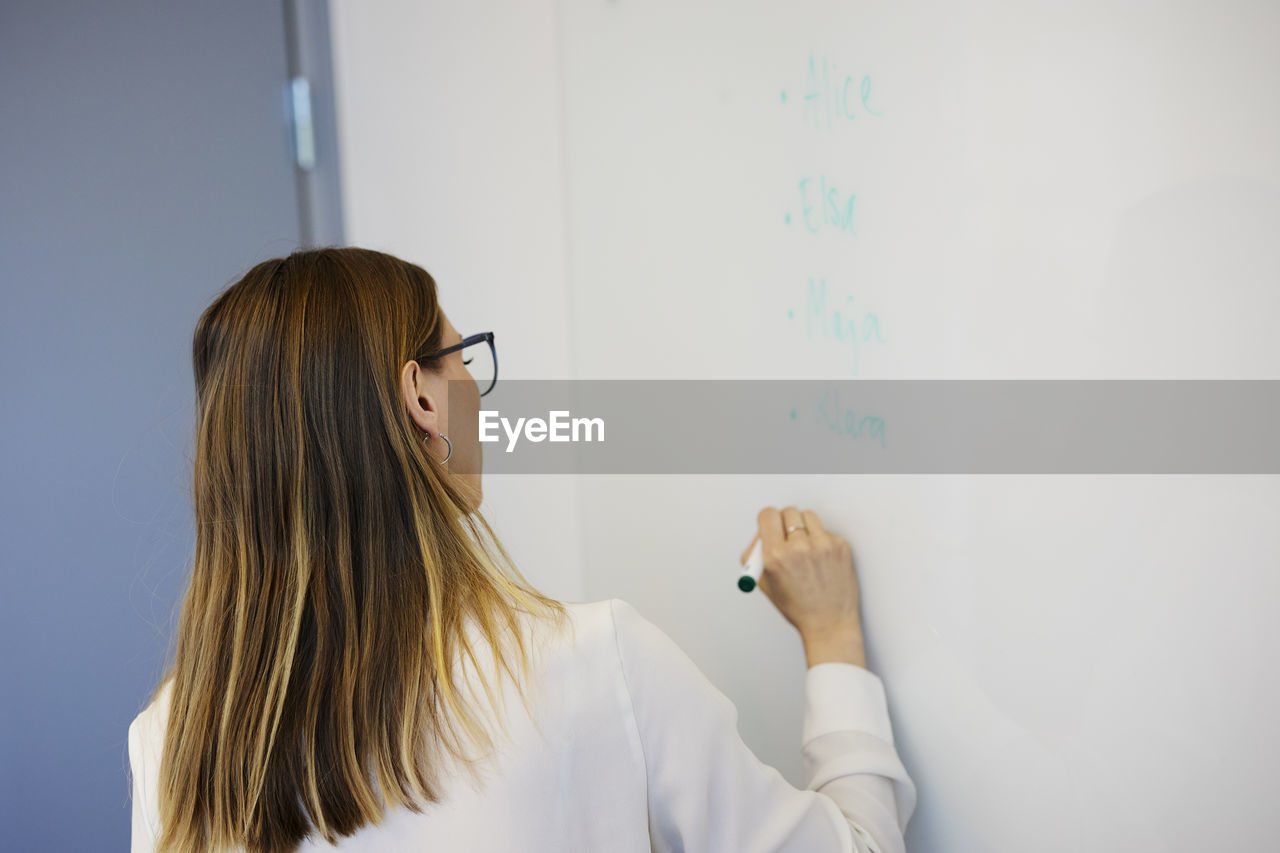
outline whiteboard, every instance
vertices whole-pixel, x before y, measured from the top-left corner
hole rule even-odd
[[[1273,3],[753,3],[565,0],[558,24],[573,371],[584,378],[992,378],[1155,379],[1280,378],[1280,58],[1280,7]],[[737,592],[731,573],[762,505],[811,507],[854,544],[871,666],[885,681],[899,752],[920,789],[907,846],[917,852],[1270,850],[1278,833],[1280,653],[1280,483],[1275,476],[587,476],[580,484],[587,599],[623,596],[672,635],[740,709],[740,731],[759,757],[802,787],[799,741],[805,663],[797,635],[762,595]],[[692,423],[656,408],[654,441],[678,441],[682,430],[749,427]]]

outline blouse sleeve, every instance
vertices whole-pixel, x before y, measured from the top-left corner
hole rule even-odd
[[[713,685],[676,643],[623,599],[610,600],[619,659],[632,704],[647,776],[651,844],[656,853],[690,850],[727,853],[904,853],[903,831],[916,803],[916,790],[894,749],[881,679],[860,666],[842,663],[817,664],[807,671],[802,751],[808,784],[803,791],[792,786],[777,769],[761,762],[738,735],[736,705]]]

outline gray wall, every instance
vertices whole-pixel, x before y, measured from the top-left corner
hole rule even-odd
[[[193,543],[188,477],[194,405],[189,346],[196,317],[214,295],[255,263],[310,242],[341,243],[325,5],[306,1],[289,17],[280,2],[159,3],[8,0],[0,8],[0,437],[0,543],[4,588],[0,601],[4,701],[0,709],[0,847],[12,850],[103,850],[129,847],[126,729],[163,669],[174,611],[188,575]],[[316,69],[317,173],[302,175],[293,164],[285,85],[291,66]],[[302,39],[286,38],[286,21],[296,23]]]

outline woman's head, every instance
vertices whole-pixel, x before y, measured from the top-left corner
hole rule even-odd
[[[251,851],[288,850],[313,829],[331,841],[381,817],[383,803],[414,808],[437,798],[431,756],[437,740],[466,765],[454,723],[481,744],[489,737],[457,696],[452,666],[463,651],[475,659],[465,627],[472,623],[491,649],[498,669],[514,676],[501,639],[514,633],[523,669],[528,663],[517,612],[565,613],[523,580],[478,510],[479,449],[474,423],[480,390],[468,378],[459,353],[435,356],[458,340],[426,270],[383,253],[355,248],[322,248],[261,262],[214,300],[197,322],[193,345],[197,406],[193,491],[197,537],[191,580],[181,614],[172,671],[173,685],[161,772],[162,851],[242,846]],[[466,478],[447,473],[442,432],[451,435],[454,463],[470,464]]]
[[[257,265],[205,311],[197,325],[193,347],[196,388],[202,416],[225,417],[224,428],[243,429],[250,443],[266,443],[278,450],[298,442],[297,455],[312,447],[326,464],[387,470],[407,465],[431,472],[460,507],[474,508],[480,501],[480,447],[474,425],[480,397],[458,350],[440,358],[434,355],[462,339],[440,305],[435,282],[423,268],[383,253],[355,248],[301,251]],[[439,437],[443,432],[452,443],[452,456],[444,469],[429,462],[446,457],[450,445]],[[451,478],[443,475],[450,464],[465,473]]]

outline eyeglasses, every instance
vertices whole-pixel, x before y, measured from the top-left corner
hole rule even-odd
[[[420,362],[433,361],[452,353],[461,350],[463,362],[476,382],[482,397],[490,392],[496,383],[497,373],[497,363],[494,333],[490,331],[474,334],[466,337],[458,343],[440,350],[432,354],[418,357],[413,360]]]

